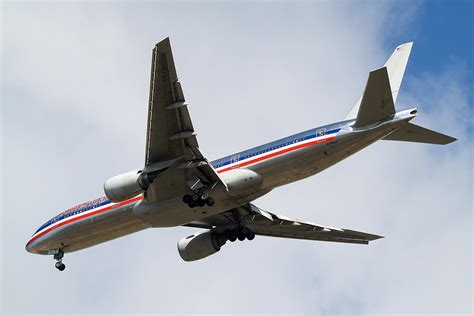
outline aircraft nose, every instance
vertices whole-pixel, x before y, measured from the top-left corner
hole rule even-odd
[[[33,253],[33,249],[32,244],[31,242],[28,242],[25,247],[25,250],[28,252]]]
[[[25,246],[25,249],[26,251],[31,253],[36,254],[38,253],[38,246],[36,241],[34,240],[29,240]]]

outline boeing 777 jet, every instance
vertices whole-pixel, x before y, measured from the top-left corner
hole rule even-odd
[[[154,47],[152,57],[144,167],[109,178],[104,185],[105,196],[67,209],[40,226],[26,244],[26,250],[32,253],[54,256],[57,270],[63,271],[66,267],[62,261],[65,253],[76,251],[152,227],[186,226],[200,228],[202,232],[180,239],[177,250],[184,261],[198,260],[218,252],[227,241],[251,240],[257,236],[266,236],[361,244],[366,244],[382,236],[349,229],[332,227],[308,221],[297,220],[259,208],[252,201],[283,185],[314,175],[379,140],[404,141],[447,145],[456,139],[410,123],[417,115],[417,108],[396,111],[395,104],[400,86],[412,47],[412,42],[398,46],[383,67],[370,72],[364,92],[344,119],[340,122],[318,127],[212,161],[208,160],[201,151],[180,82],[177,77],[169,39],[165,38]]]

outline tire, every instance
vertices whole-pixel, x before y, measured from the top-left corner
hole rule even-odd
[[[192,196],[192,200],[194,201],[198,201],[200,198],[201,197],[197,194],[195,194]]]
[[[255,237],[255,233],[251,232],[247,235],[247,239],[249,240],[253,240]]]
[[[214,199],[210,197],[206,199],[206,204],[209,206],[213,206],[215,203]]]
[[[241,233],[238,235],[239,242],[240,241],[242,241],[246,239],[246,236]]]
[[[64,264],[60,262],[56,262],[55,266],[59,271],[63,271],[65,269],[65,265]]]
[[[237,236],[234,235],[230,235],[229,237],[229,241],[234,242],[237,240]]]
[[[201,207],[205,206],[206,205],[206,201],[202,200],[199,200],[198,202],[198,206]]]
[[[192,197],[188,194],[187,194],[183,196],[183,199],[182,199],[185,204],[189,204],[192,200]]]

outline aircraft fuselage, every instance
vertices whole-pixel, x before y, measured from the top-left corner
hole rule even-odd
[[[196,222],[209,216],[252,201],[277,187],[300,180],[320,172],[362,149],[396,130],[402,123],[410,120],[416,116],[416,111],[412,110],[398,111],[393,117],[361,129],[353,128],[354,120],[344,121],[312,129],[257,147],[210,162],[216,171],[225,179],[225,175],[242,170],[249,170],[261,177],[262,182],[249,182],[249,186],[227,191],[222,187],[215,187],[213,194],[215,205],[192,209],[182,202],[182,196],[160,202],[144,203],[143,194],[117,204],[102,198],[79,205],[60,214],[47,222],[36,231],[26,245],[27,251],[40,254],[51,254],[52,250],[61,249],[65,252],[72,252],[151,227],[164,227],[179,226],[192,222]],[[167,175],[164,171],[155,181]]]

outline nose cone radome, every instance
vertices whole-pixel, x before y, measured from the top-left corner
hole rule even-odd
[[[37,242],[36,240],[32,240],[30,239],[25,246],[25,250],[28,252],[35,254],[38,254],[38,247]]]

